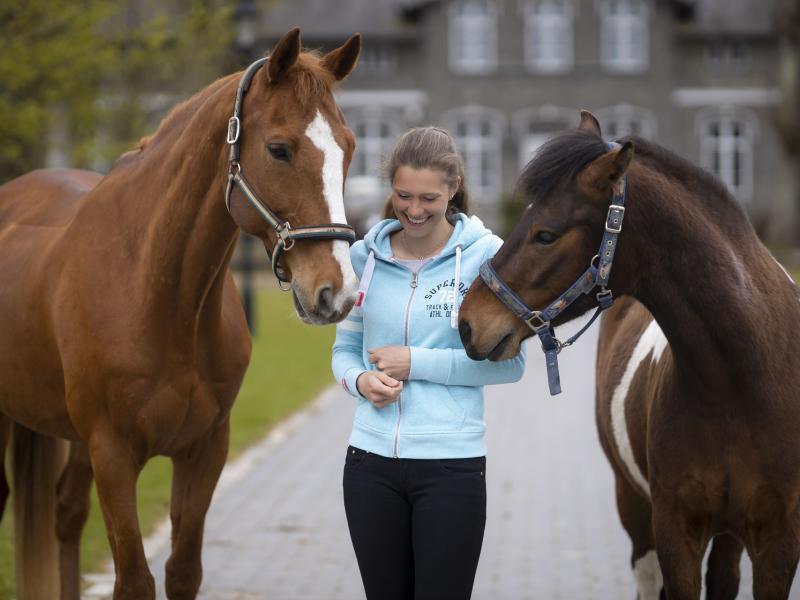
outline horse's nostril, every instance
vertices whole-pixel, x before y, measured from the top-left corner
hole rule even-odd
[[[463,344],[466,348],[470,343],[471,333],[471,329],[467,321],[462,319],[459,324],[458,330]]]
[[[317,311],[319,315],[326,318],[332,315],[334,311],[333,293],[331,287],[326,285],[321,288],[320,289],[317,296]]]

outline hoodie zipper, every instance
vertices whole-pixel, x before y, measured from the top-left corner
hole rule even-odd
[[[418,272],[412,272],[412,279],[410,283],[411,291],[406,306],[404,320],[404,346],[408,346],[409,340],[409,329],[410,311],[412,303],[418,283]],[[398,444],[401,418],[402,416],[402,405],[403,393],[401,392],[398,402],[398,414],[393,444],[393,457],[398,459]]]

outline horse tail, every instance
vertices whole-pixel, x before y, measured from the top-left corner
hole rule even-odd
[[[59,564],[59,545],[56,535],[56,484],[66,458],[66,442],[49,436],[37,433],[18,424],[13,425],[13,463],[17,599],[22,600],[34,600],[60,597]]]
[[[2,520],[10,493],[10,489],[5,468],[5,456],[11,429],[11,421],[0,414],[0,520]]]

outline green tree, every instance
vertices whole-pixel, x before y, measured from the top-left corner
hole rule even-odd
[[[233,66],[231,49],[233,30],[232,11],[219,0],[129,0],[122,2],[107,0],[4,0],[0,9],[0,183],[44,164],[56,131],[72,166],[84,167],[108,162],[153,128],[170,102],[189,95]],[[158,97],[167,101],[154,102]]]

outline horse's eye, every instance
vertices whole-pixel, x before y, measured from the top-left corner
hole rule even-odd
[[[534,242],[542,244],[547,245],[554,243],[559,237],[558,235],[552,232],[544,230],[539,230],[534,236]]]
[[[290,162],[292,157],[290,152],[286,144],[276,143],[267,144],[267,148],[270,154],[274,159],[285,162]]]

